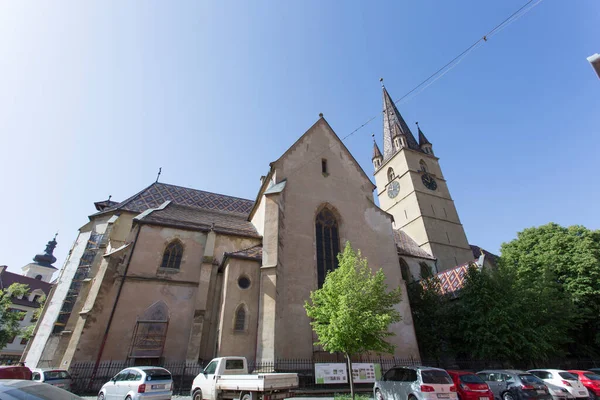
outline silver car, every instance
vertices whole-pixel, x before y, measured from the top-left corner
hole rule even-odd
[[[98,395],[98,400],[171,400],[173,384],[172,377],[169,371],[162,367],[134,367],[128,368],[120,372],[102,387]]]
[[[446,371],[442,369],[427,367],[394,367],[386,372],[383,376],[381,380],[375,382],[374,389],[374,395],[376,400],[458,400],[456,389],[452,379]]]
[[[5,400],[24,399],[47,400],[83,400],[82,398],[64,390],[44,383],[26,380],[12,380],[2,379],[0,382],[0,399]]]
[[[71,389],[72,379],[67,370],[53,369],[32,369],[32,375],[31,380],[48,384],[70,391]]]

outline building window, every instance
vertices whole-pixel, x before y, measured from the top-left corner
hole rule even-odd
[[[403,258],[399,258],[401,273],[402,277],[405,282],[407,282],[411,281],[411,277],[408,265],[404,259]]]
[[[22,338],[20,342],[21,345],[26,345],[28,341],[26,338]]]
[[[324,175],[328,175],[328,168],[327,161],[326,159],[322,159],[321,162],[322,168],[322,172]]]
[[[388,182],[390,182],[394,180],[396,176],[395,175],[394,170],[391,168],[389,168],[387,174],[388,178]]]
[[[243,332],[245,329],[246,313],[245,309],[243,305],[240,305],[236,311],[235,316],[234,331],[239,332]]]
[[[238,278],[238,286],[242,289],[247,289],[250,287],[251,283],[250,279],[246,276],[242,276]]]
[[[421,280],[422,279],[427,279],[431,277],[432,277],[432,272],[430,267],[425,262],[421,262],[420,265]]]
[[[14,336],[12,336],[7,343],[8,344],[12,344],[14,341],[16,337],[16,335]]]
[[[42,280],[42,275],[39,274],[35,276],[35,279],[38,280]]]
[[[9,311],[9,312],[16,313],[20,313],[19,320],[22,321],[24,320],[26,313],[26,311],[14,308],[10,308]]]
[[[316,241],[317,263],[317,269],[318,287],[321,288],[325,280],[327,272],[334,270],[338,265],[337,256],[340,250],[339,245],[339,240],[338,223],[336,218],[332,211],[327,208],[323,208],[316,217]]]
[[[421,172],[428,172],[428,170],[427,166],[423,160],[421,160],[419,164],[420,164],[420,168]]]
[[[183,246],[179,240],[175,240],[168,244],[164,252],[161,267],[162,268],[179,269],[182,257],[183,250]]]

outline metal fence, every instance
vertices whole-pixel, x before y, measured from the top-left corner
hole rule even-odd
[[[412,366],[423,365],[448,369],[455,369],[473,371],[492,368],[530,369],[538,367],[564,369],[587,369],[600,366],[600,362],[592,360],[574,360],[564,359],[541,362],[522,362],[513,363],[490,360],[425,360],[397,358],[362,357],[352,362],[380,364],[383,372],[395,366]],[[345,359],[340,356],[321,360],[315,359],[292,359],[278,360],[274,362],[248,363],[249,370],[255,372],[293,372],[299,375],[299,390],[315,392],[333,392],[348,391],[348,383],[334,384],[315,384],[315,363],[346,363]],[[100,363],[94,373],[95,363],[91,362],[76,363],[72,364],[70,370],[73,380],[72,390],[79,395],[95,395],[103,385],[124,368],[134,366],[133,360],[127,361],[105,361]],[[174,394],[189,394],[193,380],[203,369],[206,363],[181,361],[160,364],[172,373],[174,385]],[[358,391],[370,391],[374,387],[372,383],[355,384]]]

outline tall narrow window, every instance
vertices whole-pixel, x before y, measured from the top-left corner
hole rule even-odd
[[[316,240],[317,262],[317,267],[318,287],[321,288],[325,280],[326,274],[334,269],[338,266],[337,256],[339,252],[339,242],[338,223],[332,211],[326,208],[319,212],[316,218]]]
[[[423,279],[427,279],[433,276],[431,269],[425,262],[420,262],[420,268],[421,278]]]
[[[161,268],[179,269],[182,257],[183,251],[183,246],[179,240],[175,240],[168,244],[163,254],[163,258]]]
[[[402,277],[405,282],[409,282],[411,277],[410,273],[409,268],[406,262],[403,258],[399,258],[399,260],[401,272]]]
[[[322,159],[322,173],[324,174],[328,174],[328,170],[327,161],[326,159]]]
[[[420,170],[423,172],[428,172],[427,166],[423,160],[421,160],[420,163]]]
[[[240,305],[236,311],[235,316],[234,331],[239,332],[243,331],[245,330],[245,326],[246,314],[245,309],[243,305]]]
[[[389,168],[388,171],[388,182],[390,182],[394,180],[396,176],[395,175],[394,170],[391,168]]]

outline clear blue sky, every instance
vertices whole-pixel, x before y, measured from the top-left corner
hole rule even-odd
[[[119,201],[152,183],[160,166],[164,182],[253,199],[270,162],[277,158],[323,114],[341,138],[381,110],[380,76],[396,100],[521,6],[525,0],[480,1],[228,1],[60,2],[44,3],[13,0],[0,2],[0,79],[1,191],[0,262],[16,272],[43,248],[58,229],[57,267],[61,266],[79,228],[95,210],[93,204],[110,196]],[[545,0],[529,13],[500,32],[418,96],[398,105],[411,128],[417,120],[435,147],[470,242],[494,251],[524,228],[553,221],[565,225],[578,224],[600,229],[598,169],[600,142],[600,82],[585,58],[600,50],[600,2],[596,0]],[[371,175],[372,132],[381,144],[382,122],[380,117],[345,142],[367,173]]]

